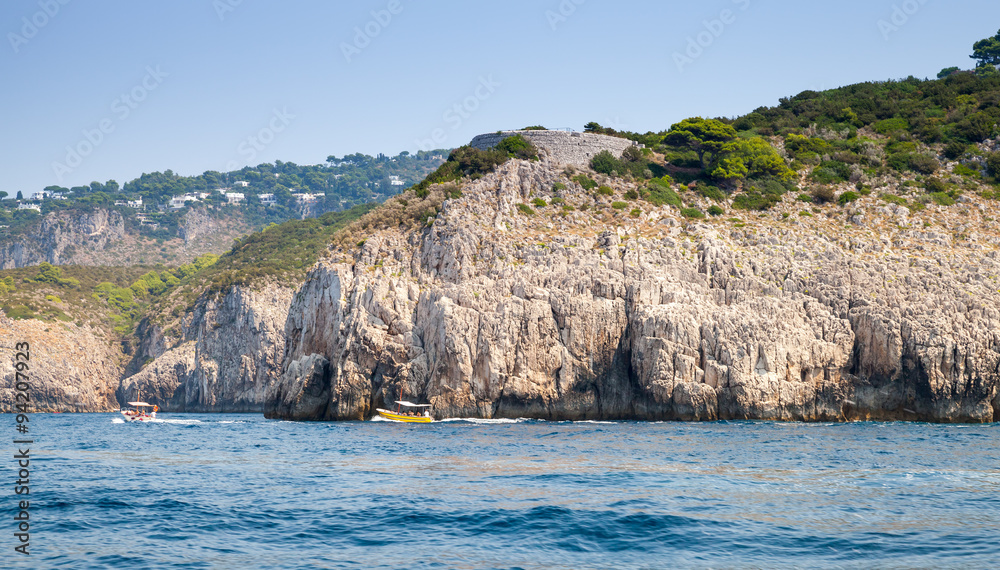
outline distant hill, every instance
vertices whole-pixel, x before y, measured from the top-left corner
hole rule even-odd
[[[331,156],[324,165],[301,166],[286,162],[267,163],[227,173],[207,172],[197,176],[181,176],[169,170],[145,174],[120,186],[115,180],[72,188],[49,186],[39,193],[40,200],[0,199],[0,268],[23,267],[40,263],[97,265],[185,263],[204,253],[223,253],[235,239],[273,223],[321,216],[324,212],[343,211],[360,204],[380,202],[419,182],[443,163],[449,151],[443,150],[393,156],[356,154],[339,158]]]

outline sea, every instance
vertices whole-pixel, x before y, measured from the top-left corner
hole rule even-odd
[[[13,488],[18,469],[11,453],[5,453],[1,566],[5,568],[280,568],[441,569],[734,568],[997,568],[1000,564],[1000,425],[941,425],[914,423],[790,423],[734,421],[707,423],[565,422],[526,420],[452,420],[425,425],[384,422],[304,423],[268,420],[253,414],[163,414],[153,423],[124,423],[114,414],[30,414],[30,555],[16,553],[18,500]],[[15,416],[8,415],[9,433],[14,434]]]

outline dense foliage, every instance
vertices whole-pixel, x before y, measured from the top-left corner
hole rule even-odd
[[[466,176],[475,180],[494,171],[496,167],[513,158],[527,160],[538,159],[538,149],[521,135],[515,135],[504,139],[496,147],[486,150],[482,150],[469,146],[464,146],[452,151],[445,163],[414,187],[417,196],[423,199],[427,196],[431,185],[457,181]]]

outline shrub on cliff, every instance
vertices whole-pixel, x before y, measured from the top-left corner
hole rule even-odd
[[[447,161],[413,188],[417,198],[427,198],[430,186],[459,180],[464,176],[468,176],[473,179],[477,179],[493,171],[501,164],[512,158],[531,159],[537,159],[537,149],[521,136],[517,135],[505,139],[493,149],[482,150],[469,146],[464,146],[452,151]]]
[[[718,160],[714,162],[715,166],[711,173],[713,178],[730,181],[741,179],[761,177],[771,177],[790,178],[794,176],[794,172],[786,166],[784,160],[770,144],[764,138],[753,138],[748,140],[740,139],[723,145],[718,152]]]
[[[650,183],[644,190],[640,192],[642,198],[648,202],[656,206],[670,205],[679,208],[683,205],[679,195],[669,186],[669,183],[661,179],[653,179]]]
[[[625,165],[608,150],[602,150],[591,159],[590,166],[596,172],[611,176],[618,176],[626,171]]]
[[[42,262],[39,266],[39,271],[33,280],[37,283],[46,283],[56,285],[63,287],[67,287],[80,288],[80,281],[74,278],[62,278],[62,268],[50,264],[46,262]]]
[[[995,178],[1000,178],[1000,152],[993,152],[987,154],[985,158],[986,166],[988,174],[989,174]]]
[[[538,160],[538,149],[529,141],[519,134],[504,139],[496,145],[496,150],[507,153],[510,158],[515,158],[525,160]]]
[[[959,141],[952,141],[946,145],[943,151],[943,155],[950,160],[955,160],[963,156],[969,150],[969,145]]]
[[[784,194],[790,191],[798,191],[797,186],[791,181],[773,177],[766,177],[758,180],[749,181],[745,184],[743,193],[738,195],[734,198],[733,207],[737,209],[760,211],[769,209],[779,202]]]
[[[812,192],[812,203],[818,204],[831,203],[836,199],[836,195],[833,189],[827,186],[816,186]]]
[[[571,179],[578,184],[585,190],[591,190],[598,187],[598,183],[585,174],[578,174]]]
[[[851,191],[847,191],[840,195],[837,201],[839,205],[845,205],[855,201],[861,197],[855,192]]]

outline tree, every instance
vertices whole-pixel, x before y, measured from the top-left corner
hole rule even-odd
[[[702,169],[706,168],[705,156],[709,153],[716,155],[725,144],[736,138],[736,131],[732,126],[715,119],[704,119],[700,117],[696,117],[683,120],[679,123],[672,125],[671,129],[664,138],[664,143],[675,146],[686,146],[697,153]]]
[[[0,191],[0,200],[1,200],[5,199],[8,195],[8,193],[4,191]]]
[[[937,75],[937,79],[942,79],[951,75],[954,73],[959,71],[961,69],[958,67],[949,67],[941,70]]]
[[[984,39],[977,42],[973,45],[974,51],[970,57],[978,61],[977,66],[977,70],[989,67],[995,70],[1000,63],[1000,30],[996,36]]]
[[[16,199],[19,200],[23,200],[23,195],[21,191],[18,191],[16,195]]]
[[[717,167],[711,173],[714,178],[730,180],[749,177],[772,176],[787,179],[794,176],[794,172],[789,169],[782,158],[768,142],[762,138],[737,140],[723,145],[718,153]]]

